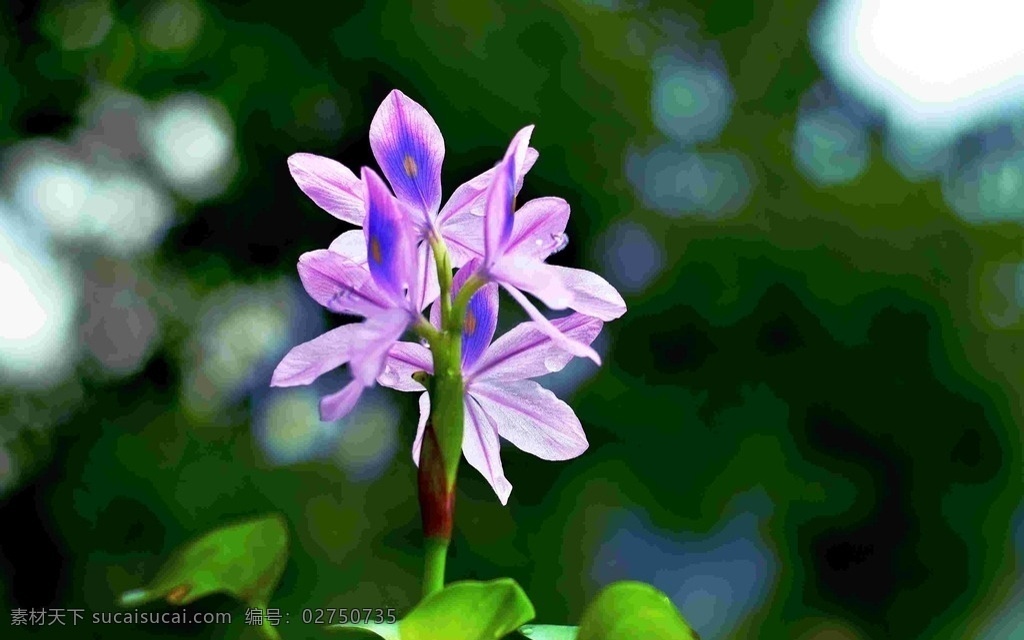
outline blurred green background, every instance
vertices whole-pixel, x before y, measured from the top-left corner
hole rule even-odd
[[[445,192],[494,164],[517,129],[533,122],[539,157],[520,198],[557,195],[571,203],[570,245],[552,261],[596,270],[622,289],[630,310],[599,337],[603,368],[580,361],[542,381],[576,408],[592,445],[582,458],[545,463],[508,446],[502,454],[514,490],[506,508],[468,465],[461,476],[449,579],[513,577],[531,594],[541,623],[573,623],[602,584],[631,577],[665,590],[704,638],[796,638],[807,640],[1024,637],[1024,513],[1021,434],[1024,373],[1024,98],[1012,96],[981,120],[948,112],[941,141],[894,123],[894,115],[850,88],[817,2],[481,2],[299,4],[84,0],[76,2],[8,2],[0,15],[0,552],[0,608],[114,610],[117,595],[148,580],[171,549],[203,531],[251,516],[280,511],[289,523],[293,552],[272,606],[291,615],[283,637],[321,637],[299,614],[306,607],[391,607],[407,612],[419,594],[420,533],[410,449],[416,425],[415,396],[379,390],[337,425],[317,421],[316,397],[338,383],[331,375],[310,388],[270,389],[270,371],[288,348],[339,322],[306,298],[294,269],[298,257],[348,229],[304,197],[290,178],[285,158],[300,150],[334,157],[353,169],[374,165],[366,133],[378,103],[395,87],[427,107],[445,134]],[[257,637],[243,622],[243,606],[217,596],[189,605],[192,611],[232,611],[232,625],[17,627],[0,620],[0,637]],[[502,326],[522,318],[507,303]]]

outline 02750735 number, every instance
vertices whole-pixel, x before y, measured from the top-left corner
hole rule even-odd
[[[302,609],[302,622],[308,624],[356,624],[360,623],[395,624],[397,620],[394,608],[322,608],[310,609]]]

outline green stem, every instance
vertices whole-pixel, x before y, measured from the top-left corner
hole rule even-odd
[[[270,623],[267,614],[267,607],[265,603],[261,602],[256,602],[252,604],[262,612],[262,623],[259,629],[262,636],[270,640],[281,640],[281,637],[275,626]]]
[[[486,279],[474,274],[468,278],[460,289],[451,308],[451,313],[448,319],[451,327],[457,327],[461,333],[462,325],[467,307],[473,295],[487,283]]]
[[[439,283],[442,320],[440,331],[432,327],[418,327],[417,331],[430,341],[433,363],[433,376],[420,376],[429,388],[431,411],[425,429],[418,470],[419,497],[423,518],[425,545],[423,596],[426,597],[444,588],[446,556],[452,533],[455,483],[461,454],[464,426],[464,382],[461,369],[463,316],[471,294],[482,285],[471,278],[462,289],[470,288],[464,297],[461,290],[453,309],[452,289],[453,279],[451,260],[444,242],[436,232],[432,232],[427,236],[435,257]]]
[[[429,378],[431,412],[425,427],[418,468],[419,499],[422,511],[425,542],[425,562],[423,592],[425,597],[443,588],[447,547],[451,539],[454,516],[454,495],[457,472],[461,454],[464,425],[464,383],[461,370],[461,334],[444,331],[433,353],[434,375]]]
[[[425,543],[425,564],[423,586],[423,597],[425,598],[443,589],[445,578],[446,557],[449,541],[438,538],[426,538]]]
[[[442,318],[447,319],[451,313],[452,300],[451,295],[453,276],[450,255],[442,238],[435,232],[428,233],[428,238],[435,260],[439,283]]]

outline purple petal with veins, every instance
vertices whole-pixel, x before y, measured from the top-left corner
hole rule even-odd
[[[526,154],[533,129],[532,124],[519,131],[511,142],[501,163],[496,167],[493,179],[485,196],[484,233],[484,254],[485,264],[488,268],[501,257],[512,233],[516,177],[525,161]]]
[[[435,122],[424,108],[400,91],[394,90],[387,96],[378,109],[370,125],[369,137],[374,156],[398,198],[415,207],[425,221],[432,219],[437,213],[441,198],[441,170],[445,153],[443,138]]]
[[[357,225],[362,224],[364,216],[364,198],[363,185],[357,176],[342,164],[328,158],[308,153],[296,153],[289,157],[288,164],[291,175],[301,190],[320,207],[341,220]]]
[[[322,398],[320,402],[320,416],[322,421],[332,421],[340,419],[349,413],[354,407],[365,388],[358,380],[353,380],[340,390],[340,391]]]
[[[466,369],[467,385],[478,380],[482,382],[508,380],[519,380],[538,377],[561,370],[574,357],[562,348],[533,322],[526,322],[515,327],[495,340],[486,350],[475,366]],[[575,313],[568,316],[551,320],[551,324],[569,339],[584,345],[591,345],[600,332],[603,322],[595,318]]]
[[[280,387],[290,387],[310,384],[321,375],[341,366],[349,361],[358,332],[358,324],[350,324],[336,328],[291,349],[278,365],[272,375],[271,386]]]
[[[419,287],[415,277],[417,269],[415,248],[405,216],[381,179],[372,169],[363,168],[362,176],[367,188],[367,213],[365,227],[369,270],[379,287],[390,295],[394,306],[405,305],[407,293],[413,293],[413,300]]]
[[[370,316],[392,305],[390,297],[378,287],[365,267],[355,263],[343,256],[328,250],[317,250],[300,255],[298,270],[304,288],[312,298],[332,312],[354,315]]]
[[[494,490],[503,506],[507,503],[512,487],[504,474],[500,456],[500,444],[498,428],[494,420],[482,407],[477,399],[472,394],[467,394],[464,403],[464,431],[462,449],[468,463],[483,475]]]
[[[587,449],[588,443],[580,422],[570,407],[548,390],[530,379],[516,382],[503,382],[500,387],[484,383],[474,384],[468,392],[493,421],[500,435],[520,449],[546,460],[564,460],[577,457]]]

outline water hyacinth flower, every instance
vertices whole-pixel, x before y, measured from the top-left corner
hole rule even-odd
[[[484,286],[474,294],[467,305],[462,340],[462,374],[465,382],[463,452],[468,462],[487,479],[502,503],[506,504],[512,488],[503,471],[499,450],[499,435],[524,451],[546,460],[566,460],[582,455],[588,445],[581,423],[570,407],[532,379],[560,370],[573,358],[533,322],[522,323],[492,342],[498,315],[498,286],[492,283]],[[434,373],[431,351],[419,343],[401,342],[391,348],[378,383],[405,392],[422,391],[423,387],[412,377],[417,372]],[[581,344],[590,345],[603,327],[602,320],[577,313],[551,321],[560,333]],[[419,399],[420,415],[412,456],[418,465],[426,423],[431,411],[430,393],[422,393]],[[453,291],[457,291],[478,268],[478,260],[458,271],[453,282]],[[435,303],[431,315],[432,324],[440,326],[440,310]]]
[[[366,264],[360,264],[338,253],[327,250],[318,250],[302,254],[297,268],[303,285],[310,296],[330,311],[364,317],[365,321],[339,327],[292,349],[273,372],[271,386],[293,386],[310,384],[321,375],[348,363],[354,379],[339,391],[323,398],[320,404],[321,419],[327,421],[339,419],[351,411],[365,388],[373,385],[382,371],[389,350],[410,327],[426,322],[422,315],[425,280],[406,217],[382,180],[373,170],[364,168],[361,177],[366,186],[365,242],[363,251],[367,258]]]
[[[498,166],[485,196],[482,260],[477,273],[477,278],[498,283],[520,304],[537,326],[557,344],[574,355],[588,357],[600,365],[600,357],[589,345],[572,339],[546,318],[522,293],[531,293],[552,309],[570,308],[580,313],[606,321],[620,317],[627,311],[623,299],[610,283],[593,272],[546,264],[543,260],[564,245],[565,229],[569,213],[568,203],[558,198],[533,199],[515,213],[515,181],[526,161],[529,140],[533,129],[532,124],[518,132]]]
[[[458,187],[443,208],[439,208],[441,200],[441,171],[445,153],[444,140],[436,123],[424,108],[400,91],[394,89],[383,101],[371,121],[369,136],[373,154],[415,229],[417,241],[429,240],[431,233],[445,241],[454,266],[459,267],[476,255],[473,238],[480,236],[478,228],[484,194],[495,172],[493,168]],[[365,190],[364,183],[342,164],[328,158],[308,153],[295,153],[288,160],[290,172],[300,189],[320,207],[340,220],[359,226],[363,225]],[[338,237],[330,248],[357,262],[366,262],[359,231],[348,231]],[[527,149],[516,180],[516,192],[521,187],[524,177],[539,156],[535,149]],[[430,243],[423,242],[418,248],[420,262],[430,264]]]

